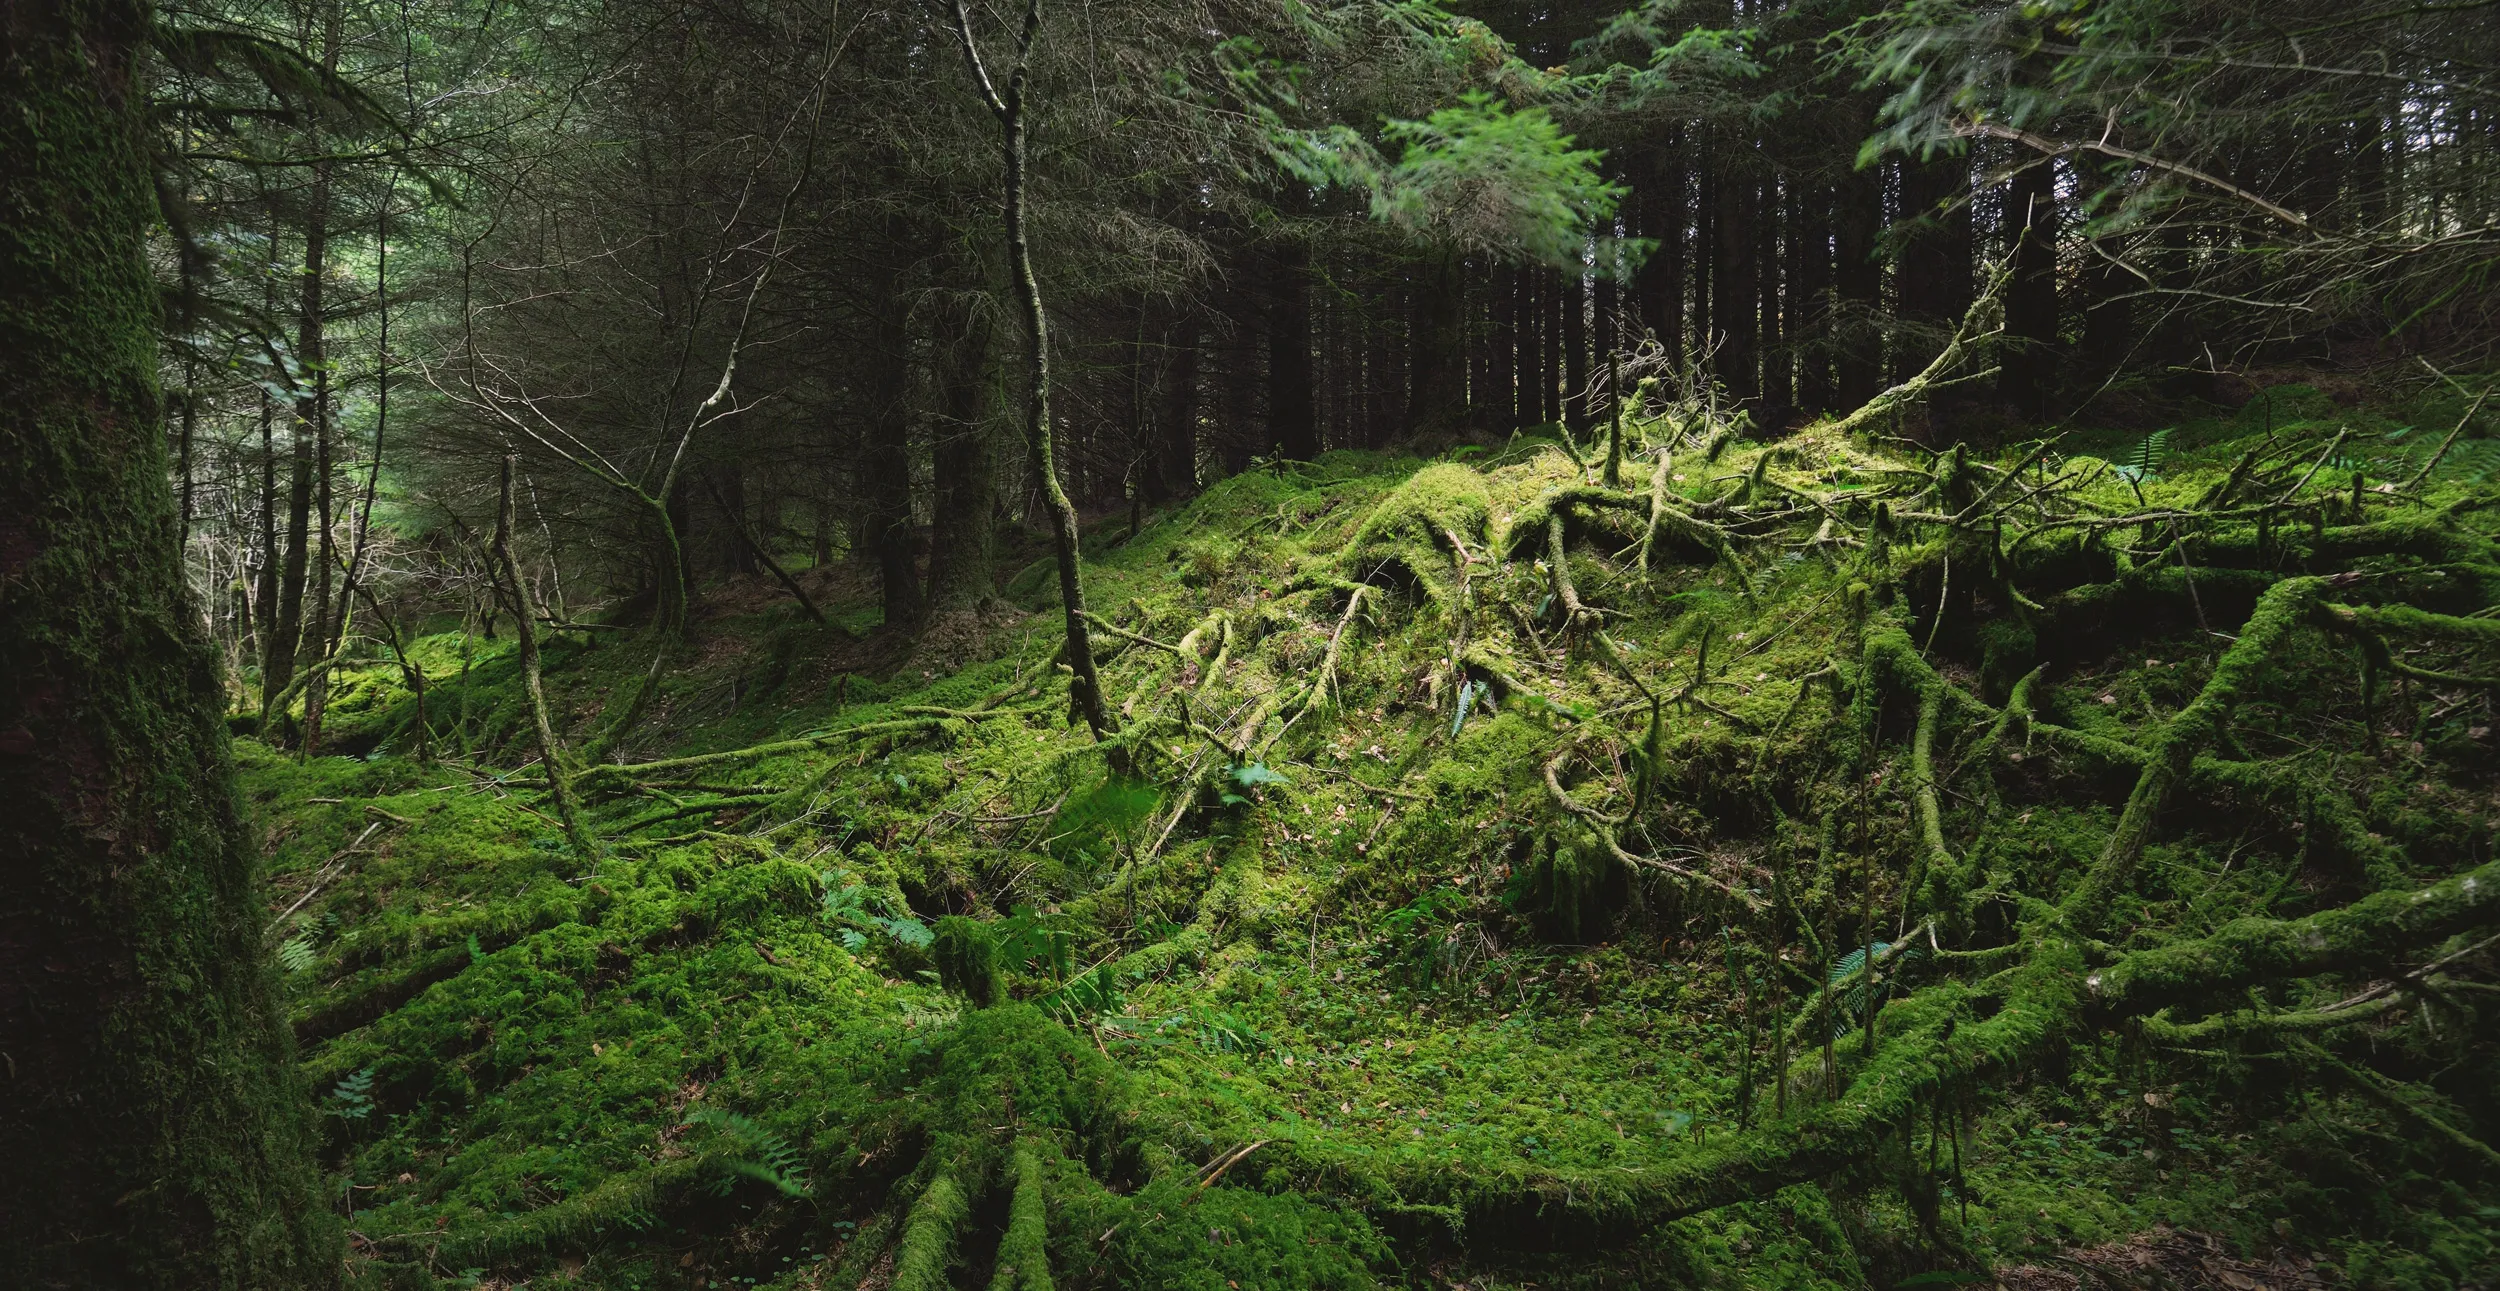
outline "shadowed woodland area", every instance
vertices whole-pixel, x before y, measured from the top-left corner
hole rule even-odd
[[[2492,337],[2500,247],[2500,6],[2472,3],[1067,0],[0,2],[0,1240],[0,1284],[38,1288],[1188,1288],[2487,1288],[2500,1284],[2500,414]]]

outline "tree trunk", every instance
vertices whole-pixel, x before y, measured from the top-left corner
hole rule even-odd
[[[1598,277],[1594,284],[1592,309],[1594,362],[1600,371],[1612,371],[1605,365],[1617,354],[1620,343],[1618,332],[1619,291],[1615,278]],[[1613,401],[1617,395],[1610,376],[1603,391],[1592,403],[1591,417],[1611,421]],[[1601,269],[1611,269],[1606,264]]]
[[[865,552],[874,559],[879,575],[884,622],[888,628],[916,630],[928,609],[917,563],[917,535],[911,503],[910,419],[906,401],[906,369],[901,341],[906,324],[897,296],[890,293],[880,314],[878,346],[862,393],[865,400],[863,504],[866,512]]]
[[[281,561],[278,548],[277,507],[277,459],[274,447],[274,401],[265,388],[258,392],[261,457],[261,481],[258,516],[260,540],[253,603],[259,663],[265,678],[275,662],[275,629]]]
[[[1765,176],[1760,182],[1756,207],[1757,269],[1759,276],[1759,312],[1763,358],[1762,397],[1767,410],[1784,410],[1794,406],[1793,355],[1790,350],[1791,332],[1785,314],[1790,298],[1785,289],[1781,248],[1782,225],[1789,218],[1782,185],[1776,177]]]
[[[300,420],[290,429],[293,441],[288,492],[286,546],[280,571],[277,604],[262,682],[262,737],[274,740],[278,737],[272,724],[281,721],[284,715],[268,711],[272,702],[292,684],[303,630],[304,591],[309,560],[311,507],[313,494],[314,445]]]
[[[1468,356],[1465,401],[1468,423],[1482,425],[1487,418],[1494,363],[1491,321],[1492,293],[1488,288],[1487,266],[1482,260],[1461,259],[1459,270],[1462,302],[1461,324]]]
[[[309,400],[298,405],[299,423],[310,428],[314,441],[316,522],[310,635],[315,664],[330,655],[343,628],[332,624],[337,563],[334,541],[333,444],[330,432],[330,387],[326,348],[326,305],[324,293],[332,169],[328,163],[315,163],[308,211],[298,352],[313,377]],[[312,673],[305,682],[305,713],[300,750],[310,757],[319,746],[330,674],[327,668]],[[342,36],[343,10],[339,3],[323,5],[322,67],[335,71]],[[347,606],[337,605],[343,622]]]
[[[987,314],[976,308],[958,307],[940,311],[934,351],[939,416],[933,449],[935,498],[929,571],[929,600],[933,609],[968,609],[995,597],[995,519],[998,503],[998,450],[990,418],[992,328]]]
[[[1801,412],[1810,417],[1832,410],[1834,397],[1831,293],[1833,288],[1832,223],[1833,191],[1828,185],[1816,184],[1802,189],[1792,228],[1791,308],[1800,330],[1791,340],[1801,354],[1798,400]]]
[[[1560,293],[1563,398],[1565,419],[1575,432],[1585,430],[1593,418],[1588,397],[1589,369],[1587,307],[1587,278],[1581,266],[1575,264],[1565,268],[1559,277]]]
[[[1507,433],[1521,423],[1518,404],[1518,321],[1519,273],[1513,269],[1497,266],[1490,269],[1491,296],[1491,359],[1488,388],[1483,398],[1496,431]]]
[[[1240,474],[1257,454],[1267,425],[1259,407],[1262,392],[1258,342],[1252,329],[1256,306],[1241,294],[1235,296],[1235,308],[1228,312],[1229,332],[1218,340],[1214,351],[1217,367],[1214,379],[1219,397],[1214,410],[1217,458],[1225,476]]]
[[[1753,223],[1755,182],[1748,176],[1722,173],[1716,177],[1712,279],[1712,321],[1718,343],[1715,372],[1734,397],[1750,402],[1759,394],[1758,293]]]
[[[514,456],[503,458],[500,477],[498,518],[492,544],[515,620],[515,633],[525,692],[531,706],[533,729],[541,766],[548,783],[550,799],[569,842],[578,857],[586,863],[596,863],[597,847],[580,819],[571,790],[569,769],[565,764],[544,693],[538,635],[539,609],[511,547],[516,514],[513,497]]]
[[[718,546],[722,563],[731,574],[752,575],[761,571],[753,541],[770,541],[769,535],[763,533],[755,526],[747,495],[744,468],[733,460],[716,469],[710,466],[698,467],[705,475],[711,491],[715,493],[723,514],[722,536]]]
[[[2059,332],[2057,277],[2058,218],[2052,161],[2042,159],[2016,173],[2009,186],[2006,205],[2008,222],[2015,231],[2012,272],[2005,299],[2006,346],[2001,356],[2000,395],[2022,415],[2035,419],[2045,415]]]
[[[1685,273],[1687,238],[1686,172],[1679,158],[1659,160],[1652,174],[1652,189],[1642,204],[1643,218],[1642,234],[1657,241],[1657,247],[1638,272],[1636,290],[1639,297],[1642,322],[1659,340],[1671,363],[1680,363],[1684,356]],[[1671,134],[1667,148],[1680,148],[1680,137]]]
[[[1961,320],[1973,299],[1971,218],[1966,199],[1970,166],[1966,157],[1940,156],[1926,162],[1903,162],[1901,182],[1902,219],[1915,225],[1899,253],[1899,310],[1908,321],[1925,326],[1927,336],[1902,346],[1895,358],[1896,380],[1905,380],[1923,370],[1945,346],[1945,334]]]
[[[664,499],[650,511],[654,525],[652,558],[659,574],[659,625],[663,636],[671,639],[684,633],[695,580],[689,536],[694,530],[689,482],[681,477],[673,483]]]
[[[1170,331],[1167,347],[1168,355],[1158,411],[1158,501],[1192,495],[1197,489],[1198,442],[1197,438],[1200,322],[1195,310],[1183,310]]]
[[[2137,283],[2116,261],[2129,250],[2113,239],[2106,242],[2087,229],[2085,260],[2079,283],[2084,300],[2082,349],[2086,368],[2095,379],[2107,376],[2123,363],[2135,342],[2132,302],[2127,298]],[[2112,181],[2098,163],[2089,162],[2078,167],[2078,182],[2086,201],[2091,193],[2108,189]]]
[[[156,215],[149,159],[153,139],[137,65],[150,18],[142,3],[26,3],[0,11],[0,295],[0,590],[0,965],[0,1261],[0,1285],[35,1288],[329,1287],[339,1276],[338,1228],[314,1165],[310,1105],[294,1068],[265,942],[253,848],[240,823],[215,661],[185,591],[156,383],[157,291],[143,254]]]
[[[1882,306],[1882,267],[1876,256],[1882,218],[1883,195],[1879,172],[1862,168],[1843,180],[1835,199],[1835,293],[1842,307],[1835,338],[1840,407],[1852,410],[1865,405],[1880,393],[1883,369],[1883,338],[1876,322]]]
[[[1374,439],[1384,442],[1403,430],[1407,423],[1406,408],[1407,386],[1403,339],[1405,316],[1401,289],[1392,282],[1382,293],[1382,304],[1370,330],[1369,388]]]
[[[1411,431],[1445,428],[1457,424],[1465,415],[1464,289],[1459,258],[1453,253],[1437,253],[1416,266],[1411,318],[1408,407],[1408,424]]]
[[[1534,269],[1522,271],[1522,424],[1543,424],[1557,420],[1553,360],[1556,354],[1554,296],[1550,270]]]
[[[1297,242],[1282,242],[1273,251],[1272,297],[1268,317],[1268,405],[1271,447],[1278,457],[1305,462],[1317,456],[1319,449],[1314,402],[1308,248]]]
[[[1692,283],[1689,297],[1691,314],[1687,354],[1694,365],[1708,370],[1718,335],[1714,308],[1717,224],[1717,179],[1706,166],[1698,178],[1689,264]]]
[[[1033,266],[1027,231],[1027,127],[1025,95],[1028,86],[1029,58],[1040,24],[1040,0],[1027,0],[1016,45],[1017,59],[1003,95],[993,87],[972,34],[964,0],[955,0],[953,17],[960,42],[984,99],[1002,127],[1004,160],[1004,219],[1011,282],[1023,309],[1027,346],[1027,382],[1024,425],[1028,457],[1051,522],[1066,629],[1062,661],[1069,671],[1071,704],[1098,740],[1113,732],[1091,646],[1081,569],[1079,518],[1057,475],[1050,404],[1051,384],[1047,314]]]

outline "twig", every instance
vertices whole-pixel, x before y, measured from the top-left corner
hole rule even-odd
[[[1207,1169],[1193,1190],[1193,1194],[1202,1191],[1216,1182],[1233,1166],[1270,1140],[1263,1139],[1252,1142],[1225,1155]]]
[[[346,859],[357,852],[373,832],[383,827],[379,821],[368,824],[352,843],[325,862],[325,870],[307,890],[268,924],[263,935],[272,935],[295,913],[307,903],[343,870]]]

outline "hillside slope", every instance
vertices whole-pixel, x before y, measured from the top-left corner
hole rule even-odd
[[[509,646],[451,635],[422,643],[435,760],[417,758],[412,697],[379,661],[344,681],[330,721],[358,758],[295,759],[246,744],[245,782],[269,839],[301,1057],[325,1103],[362,1285],[1185,1288],[2012,1285],[2489,1285],[2500,1273],[2492,1008],[2500,566],[2489,528],[2495,441],[2445,435],[2462,408],[2420,408],[2418,431],[2289,389],[2258,411],[2149,436],[2020,445],[1993,461],[1814,431],[1759,445],[1685,416],[1629,426],[1621,484],[1604,483],[1604,448],[1539,437],[1432,460],[1340,454],[1234,477],[1132,536],[1116,523],[1087,571],[1119,738],[1099,746],[1069,717],[1044,600],[1001,606],[897,659],[776,605],[713,617],[618,763],[576,770],[600,852],[579,856],[549,816]],[[551,645],[546,688],[577,738],[639,673],[646,646],[569,635]],[[1006,596],[1051,596],[1036,566]]]

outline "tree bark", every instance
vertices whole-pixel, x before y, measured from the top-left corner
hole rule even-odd
[[[1554,356],[1551,274],[1543,269],[1526,269],[1521,274],[1521,380],[1520,403],[1522,424],[1542,424],[1556,420],[1552,361]]]
[[[1930,338],[1900,346],[1895,357],[1896,379],[1904,380],[1922,370],[1945,345],[1940,333],[1951,328],[1964,316],[1974,296],[1971,221],[1968,203],[1969,159],[1946,154],[1924,162],[1903,162],[1901,181],[1902,220],[1915,225],[1901,250],[1898,264],[1900,313],[1907,319],[1930,329]]]
[[[332,166],[316,162],[306,223],[306,239],[298,352],[313,377],[308,399],[298,403],[298,422],[310,428],[314,444],[314,498],[316,518],[312,604],[309,627],[315,661],[326,658],[336,649],[347,606],[337,604],[341,624],[332,624],[337,563],[334,541],[333,445],[330,420],[330,370],[326,355],[326,253],[332,191]],[[330,674],[326,668],[311,675],[305,683],[305,713],[300,748],[307,757],[319,746]],[[339,2],[322,6],[321,65],[335,71],[342,37],[343,11]]]
[[[1643,205],[1643,235],[1657,241],[1657,247],[1638,272],[1637,287],[1643,324],[1658,338],[1671,363],[1681,363],[1685,354],[1685,270],[1687,251],[1686,171],[1679,157],[1659,160],[1652,174],[1652,191]],[[1680,147],[1680,137],[1671,134],[1668,148]]]
[[[721,562],[734,575],[751,575],[760,572],[756,548],[749,536],[755,529],[746,490],[745,472],[741,464],[733,460],[716,469],[710,466],[698,467],[722,511],[724,523],[719,549]]]
[[[1272,296],[1268,319],[1268,404],[1271,448],[1280,457],[1304,462],[1318,456],[1319,448],[1314,400],[1308,249],[1299,242],[1286,241],[1273,248]]]
[[[1491,357],[1487,389],[1481,400],[1492,419],[1492,429],[1506,433],[1520,424],[1518,401],[1518,316],[1519,276],[1516,270],[1497,266],[1490,270],[1491,296]]]
[[[1747,176],[1722,172],[1716,177],[1712,279],[1712,324],[1718,344],[1715,367],[1718,378],[1737,399],[1751,401],[1759,394],[1758,282],[1753,226],[1755,181]]]
[[[1025,100],[1031,51],[1040,27],[1040,0],[1027,0],[1016,44],[1016,59],[1003,94],[993,86],[974,38],[964,0],[955,0],[953,14],[959,41],[984,100],[1002,127],[1004,162],[1004,222],[1011,280],[1023,310],[1027,345],[1027,383],[1024,425],[1028,456],[1052,526],[1066,628],[1063,662],[1071,674],[1071,703],[1098,740],[1112,732],[1090,641],[1081,570],[1079,518],[1058,477],[1054,454],[1047,315],[1031,257],[1026,224],[1027,121]]]
[[[2044,417],[2059,336],[2059,306],[2057,284],[2058,215],[2052,161],[2042,159],[2015,174],[2007,193],[2007,219],[2016,232],[2005,306],[2006,349],[2001,358],[2000,395],[2022,415],[2033,418]]]
[[[254,628],[258,650],[258,661],[265,677],[274,664],[274,644],[280,570],[277,519],[277,460],[274,445],[274,402],[265,388],[258,393],[259,412],[261,483],[258,512],[259,550],[254,587]]]
[[[898,303],[881,310],[880,348],[892,341],[891,349],[873,358],[863,394],[866,401],[863,474],[867,550],[878,570],[885,625],[891,629],[917,630],[928,606],[917,563],[917,535],[911,503],[910,421],[906,400],[906,370],[898,342],[906,325]]]
[[[1563,269],[1559,278],[1560,294],[1563,398],[1565,419],[1575,432],[1585,430],[1592,421],[1592,408],[1588,398],[1589,368],[1587,309],[1588,304],[1587,278],[1581,266],[1574,264]]]
[[[569,842],[578,857],[588,864],[597,860],[596,845],[579,816],[571,790],[569,769],[565,765],[544,693],[537,627],[539,609],[511,548],[515,516],[513,493],[515,458],[508,454],[502,461],[497,522],[492,544],[515,620],[515,633],[525,692],[531,706],[534,735],[551,800]]]
[[[995,516],[998,504],[998,451],[990,419],[989,390],[992,332],[988,316],[977,308],[963,306],[941,310],[934,348],[939,417],[933,446],[935,498],[929,571],[929,602],[935,609],[968,609],[994,597]]]
[[[1459,259],[1455,253],[1435,253],[1416,267],[1412,300],[1408,406],[1408,427],[1413,431],[1444,428],[1456,424],[1465,414],[1464,288]]]
[[[1689,265],[1692,282],[1689,298],[1691,317],[1687,353],[1694,366],[1708,368],[1710,351],[1718,336],[1714,309],[1717,214],[1717,179],[1708,167],[1702,167],[1698,177]]]
[[[1756,208],[1757,268],[1759,276],[1760,324],[1763,356],[1762,396],[1767,409],[1785,409],[1794,405],[1792,333],[1785,314],[1793,297],[1786,289],[1781,239],[1782,227],[1792,218],[1784,186],[1776,177],[1766,176],[1760,181]]]
[[[311,506],[313,494],[314,446],[300,419],[291,430],[292,443],[285,550],[280,570],[277,603],[262,681],[262,737],[275,740],[277,733],[269,726],[283,717],[268,710],[273,700],[292,685],[303,628],[304,595],[309,559]]]
[[[1613,277],[1598,277],[1592,288],[1593,362],[1599,371],[1609,371],[1610,378],[1603,391],[1592,403],[1590,416],[1602,420],[1612,420],[1612,402],[1618,393],[1613,388],[1608,362],[1617,354],[1620,343],[1619,330],[1619,285]],[[1610,269],[1608,265],[1600,265],[1601,270]]]
[[[1882,267],[1876,257],[1883,199],[1879,173],[1870,169],[1855,170],[1843,180],[1835,197],[1835,295],[1844,307],[1835,338],[1839,406],[1854,410],[1875,398],[1882,388],[1883,342],[1875,325],[1882,303]]]
[[[1158,501],[1191,495],[1196,491],[1198,451],[1197,441],[1200,322],[1195,310],[1183,310],[1173,325],[1167,344],[1168,356],[1158,413]]]
[[[2083,303],[2082,349],[2085,366],[2096,379],[2108,375],[2124,362],[2134,342],[2132,302],[2126,298],[2137,283],[2116,261],[2130,249],[2116,240],[2095,236],[2086,228],[2084,267],[2079,279]],[[2112,182],[2098,162],[2078,164],[2078,184],[2086,211],[2091,194],[2106,190]]]
[[[1833,191],[1827,184],[1802,185],[1792,208],[1790,271],[1790,309],[1794,321],[1791,340],[1799,355],[1798,402],[1801,413],[1809,417],[1830,410],[1835,398],[1831,326]]]
[[[318,1183],[308,1101],[296,1075],[265,944],[254,850],[240,823],[215,661],[185,592],[156,380],[157,292],[143,255],[155,214],[147,101],[138,70],[151,14],[140,2],[11,0],[0,16],[0,304],[0,592],[0,898],[0,1242],[0,1285],[36,1288],[332,1287],[338,1279],[338,1226]]]

